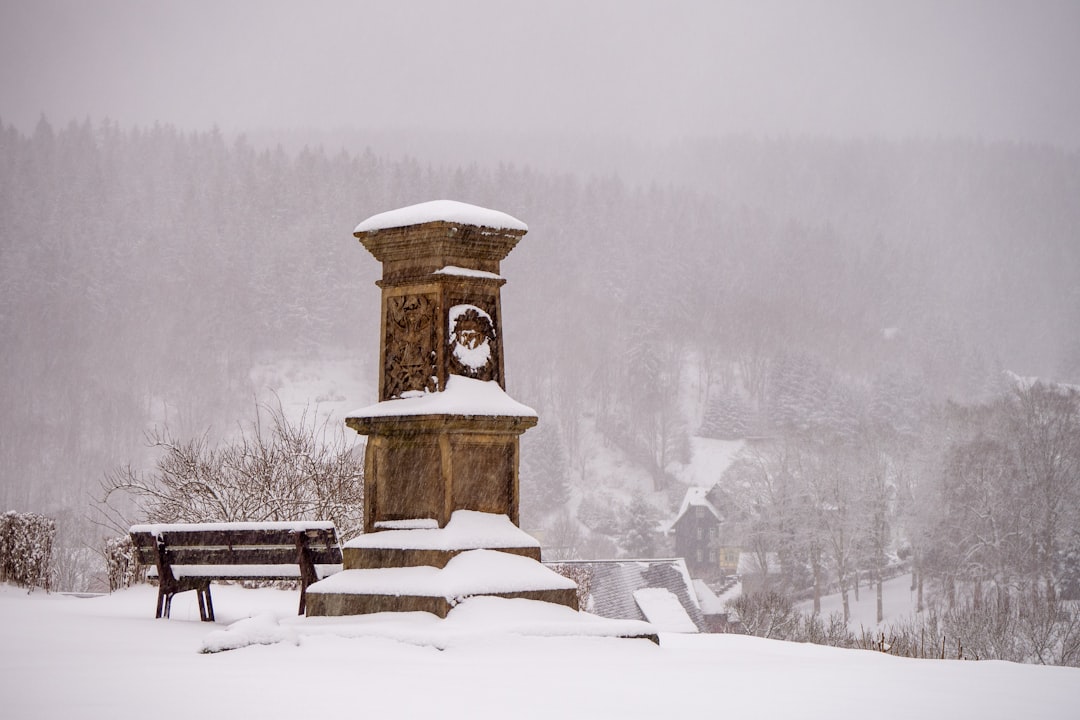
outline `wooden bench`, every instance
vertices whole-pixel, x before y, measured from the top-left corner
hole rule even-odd
[[[299,580],[301,587],[299,614],[305,613],[307,586],[323,577],[341,570],[342,553],[333,522],[235,522],[231,523],[169,524],[136,525],[129,529],[139,563],[152,566],[149,576],[157,575],[159,585],[156,618],[169,617],[174,594],[190,590],[197,591],[201,619],[206,622],[215,620],[209,582],[216,580]]]

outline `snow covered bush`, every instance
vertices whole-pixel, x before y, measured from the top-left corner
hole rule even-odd
[[[51,587],[52,553],[56,530],[55,521],[42,515],[9,511],[0,518],[0,582],[6,581],[27,588],[42,587],[48,591]]]
[[[146,569],[138,564],[137,557],[130,535],[123,535],[106,540],[104,551],[109,587],[110,592],[129,587],[136,582],[145,578]]]

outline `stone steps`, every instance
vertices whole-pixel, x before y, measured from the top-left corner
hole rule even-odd
[[[336,616],[370,614],[382,612],[428,612],[444,619],[457,602],[442,596],[340,593],[321,593],[308,596],[307,616]],[[578,606],[576,589],[556,589],[498,593],[483,593],[486,597],[517,598],[537,600],[565,606],[577,610]]]
[[[452,554],[442,567],[423,565],[347,569],[310,586],[307,592],[307,616],[330,616],[393,612],[426,611],[443,618],[462,599],[479,596],[540,600],[578,609],[576,584],[543,565],[534,557],[500,550],[475,549],[439,552]],[[410,549],[412,560],[435,551]]]

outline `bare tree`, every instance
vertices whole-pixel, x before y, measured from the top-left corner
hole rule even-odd
[[[1029,521],[1032,529],[1035,552],[1036,571],[1051,596],[1056,592],[1056,564],[1065,534],[1080,521],[1080,391],[1073,387],[1047,384],[1018,382],[1016,389],[1005,399],[1006,429],[1016,446],[1016,453],[1024,489],[1031,503]]]
[[[861,535],[860,526],[863,520],[859,482],[860,467],[847,448],[824,444],[813,445],[815,452],[811,457],[812,466],[807,469],[808,490],[814,507],[820,509],[820,526],[825,550],[832,563],[841,595],[844,620],[848,621],[850,617],[849,592]]]
[[[128,465],[107,473],[102,484],[103,494],[99,506],[108,524],[123,531],[131,524],[128,516],[132,507],[138,520],[149,522],[277,521],[308,519],[333,520],[343,537],[357,533],[362,526],[363,488],[362,456],[346,445],[344,432],[328,437],[326,425],[309,420],[306,412],[295,426],[287,419],[279,406],[258,408],[255,421],[231,443],[212,446],[206,435],[181,442],[164,429],[148,435],[149,445],[162,453],[153,472],[141,474]]]

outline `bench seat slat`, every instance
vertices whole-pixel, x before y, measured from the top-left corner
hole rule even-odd
[[[243,531],[207,531],[185,532],[170,531],[159,533],[167,546],[194,545],[192,546],[264,546],[269,545],[296,546],[297,534],[287,530],[275,530],[263,531],[245,530]],[[319,545],[336,544],[336,534],[332,531],[313,531],[305,533],[308,545]]]
[[[264,529],[246,528],[235,530],[210,529],[181,530],[175,526],[159,526],[165,529],[154,532],[143,530],[130,532],[135,547],[151,547],[155,545],[158,537],[162,537],[168,545],[195,545],[204,546],[227,545],[239,546],[246,545],[295,545],[297,534],[305,534],[308,545],[337,545],[337,531],[332,527],[328,529],[318,528],[299,531],[287,528],[272,528]],[[153,526],[135,526],[139,527],[155,527]]]
[[[219,531],[266,530],[306,531],[311,530],[323,530],[332,531],[335,527],[333,521],[239,521],[237,522],[177,523],[151,523],[134,525],[130,529],[130,533],[147,533],[154,534],[170,531],[195,532],[213,530]]]
[[[176,579],[198,577],[227,580],[277,580],[300,579],[301,575],[299,566],[295,564],[290,567],[285,565],[173,565],[172,570]],[[339,564],[315,564],[316,575],[321,579],[341,571],[343,566]],[[157,572],[155,567],[148,570],[148,578],[157,578]]]
[[[254,547],[229,549],[225,548],[170,547],[166,550],[170,565],[211,565],[216,566],[239,565],[297,565],[297,551],[295,547],[261,548]],[[315,564],[337,563],[341,561],[341,553],[338,548],[328,549],[309,548],[309,555]]]
[[[192,547],[172,547],[167,551],[171,561],[183,565],[209,561],[215,565],[296,565],[296,547],[268,548],[242,548],[231,551],[227,548],[220,548],[215,554],[203,549]],[[330,565],[341,560],[341,552],[339,547],[313,547],[308,549],[308,553],[315,565]],[[137,551],[139,564],[149,566],[156,565],[158,558],[157,547],[139,547]],[[256,555],[261,550],[263,555]]]

